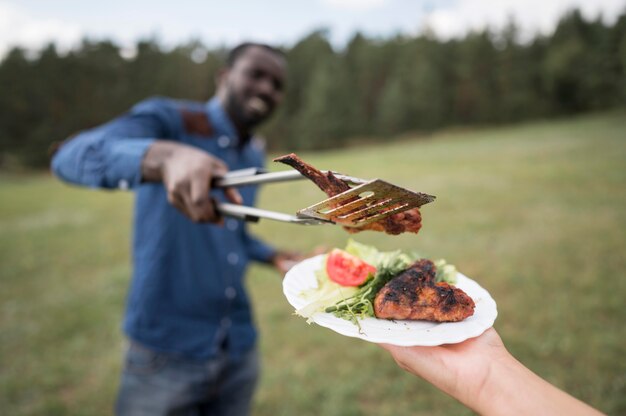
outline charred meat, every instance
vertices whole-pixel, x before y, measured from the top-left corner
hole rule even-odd
[[[423,320],[439,322],[456,322],[473,315],[475,305],[473,300],[462,290],[443,282],[435,283],[435,276],[436,270],[435,266],[430,260],[422,259],[392,279],[377,293],[374,303],[374,311],[377,318],[384,319],[413,320]]]
[[[295,154],[291,153],[274,159],[274,161],[286,164],[290,166],[312,181],[324,192],[330,197],[332,197],[350,189],[349,185],[335,176],[330,172],[324,173],[303,161]]]
[[[324,192],[330,197],[332,197],[350,189],[348,184],[334,175],[330,172],[325,173],[301,160],[297,155],[292,153],[274,159],[275,162],[280,162],[290,166],[312,181]],[[379,231],[394,235],[400,234],[405,232],[418,233],[421,227],[421,214],[418,207],[388,216],[380,220],[361,227],[344,227],[349,233],[354,233],[366,230]]]

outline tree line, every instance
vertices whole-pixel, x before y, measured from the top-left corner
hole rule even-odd
[[[289,67],[285,104],[262,130],[272,150],[326,149],[351,145],[360,140],[383,140],[407,132],[426,132],[448,126],[505,123],[538,118],[545,118],[623,106],[626,101],[626,11],[612,24],[596,19],[586,20],[577,9],[562,16],[553,34],[536,36],[521,42],[518,28],[512,20],[504,30],[472,32],[460,39],[442,40],[425,30],[420,35],[385,38],[369,38],[357,32],[342,50],[333,49],[325,30],[314,31],[290,47],[283,47]],[[135,56],[124,57],[120,47],[111,41],[85,41],[78,47],[62,55],[52,43],[35,55],[17,47],[12,49],[0,64],[0,168],[16,166],[43,167],[48,163],[47,151],[51,143],[63,140],[77,131],[98,125],[125,111],[135,103],[149,96],[159,95],[205,101],[213,94],[215,76],[225,58],[226,50],[222,48],[209,50],[198,40],[167,50],[152,39],[137,42]]]

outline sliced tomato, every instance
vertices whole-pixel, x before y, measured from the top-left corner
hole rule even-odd
[[[329,279],[344,286],[358,286],[362,284],[367,280],[369,276],[375,274],[376,268],[357,257],[343,250],[337,249],[333,249],[328,255],[326,263],[326,269]]]

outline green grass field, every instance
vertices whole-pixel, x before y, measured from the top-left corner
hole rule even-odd
[[[626,414],[626,111],[560,121],[540,122],[497,128],[447,131],[422,140],[408,138],[382,146],[364,146],[334,152],[301,154],[314,165],[362,177],[380,177],[409,188],[437,195],[437,201],[423,208],[424,227],[419,235],[389,236],[371,232],[355,235],[355,240],[387,249],[410,249],[432,258],[443,257],[488,289],[498,304],[499,315],[495,325],[511,352],[540,376],[608,414]],[[47,175],[5,176],[0,176],[0,408],[5,415],[106,415],[112,413],[124,341],[119,329],[130,271],[129,257],[132,193],[85,190],[67,186]],[[472,414],[466,408],[426,383],[401,371],[383,349],[360,340],[347,338],[297,318],[282,295],[280,277],[264,266],[251,267],[248,282],[262,334],[263,374],[254,409],[254,415],[345,415]],[[349,236],[339,226],[304,227],[264,221],[251,230],[279,246],[308,251],[319,245],[342,247]],[[314,185],[302,182],[269,186],[262,191],[260,207],[292,211],[318,201],[323,195]]]

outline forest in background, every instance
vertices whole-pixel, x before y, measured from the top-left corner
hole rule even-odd
[[[424,133],[450,126],[497,124],[560,116],[625,106],[626,100],[626,11],[612,24],[599,19],[586,19],[575,9],[563,16],[552,34],[523,41],[513,20],[504,30],[472,32],[460,39],[442,40],[425,30],[420,35],[370,39],[357,32],[343,49],[334,49],[325,30],[312,32],[290,47],[283,47],[289,67],[285,104],[262,130],[271,150],[309,150],[345,147],[363,140],[383,140],[408,132]],[[115,43],[105,40],[84,40],[80,46],[63,54],[52,43],[36,53],[13,47],[0,64],[0,170],[19,167],[42,168],[47,167],[50,144],[63,140],[77,131],[98,125],[127,110],[138,101],[156,95],[195,100],[206,100],[214,93],[214,78],[226,54],[225,48],[209,49],[198,40],[166,50],[155,38],[137,42],[135,53],[129,56]]]

